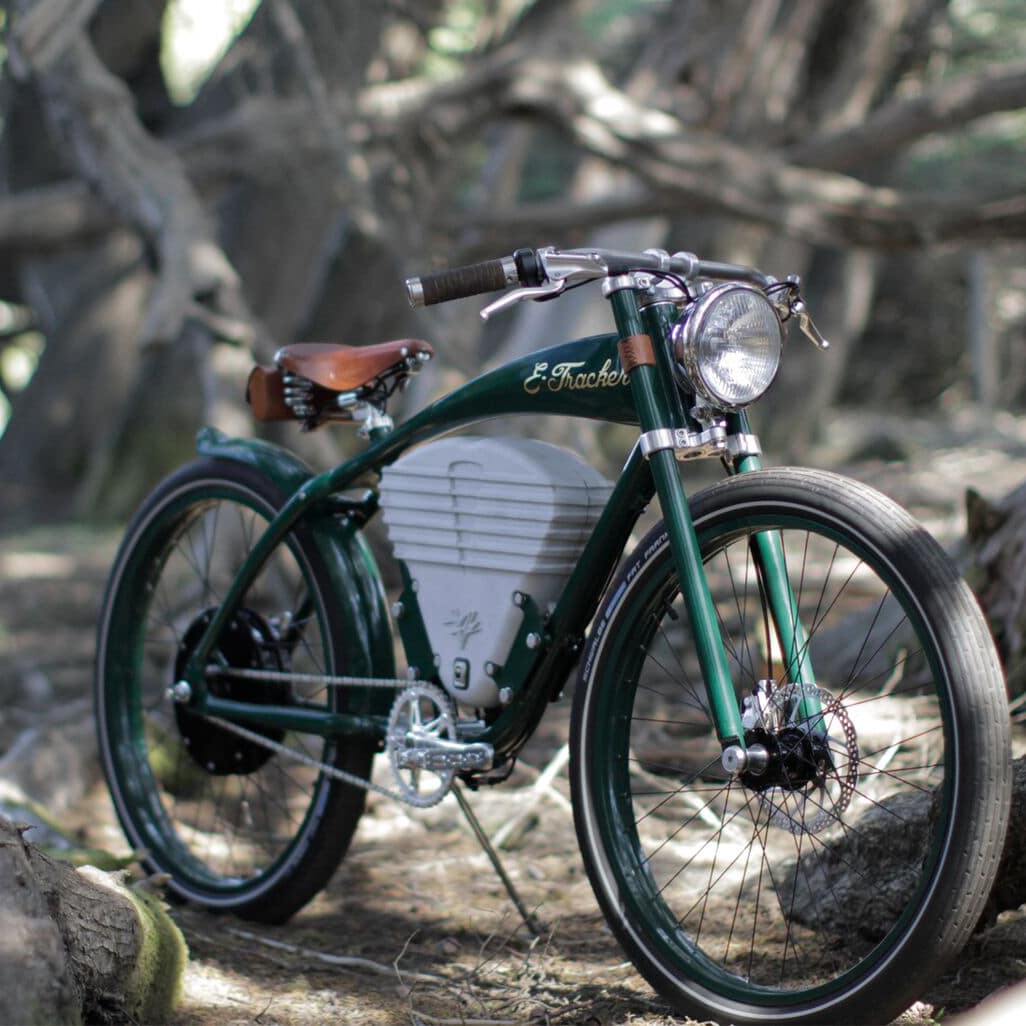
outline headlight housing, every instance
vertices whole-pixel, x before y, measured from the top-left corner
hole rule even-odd
[[[711,289],[695,301],[672,329],[674,361],[686,387],[713,409],[725,411],[739,410],[761,397],[772,383],[779,367],[783,337],[782,326],[774,307],[762,291],[745,283],[729,282]]]

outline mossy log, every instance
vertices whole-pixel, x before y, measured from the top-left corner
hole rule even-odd
[[[144,890],[128,887],[119,873],[107,873],[90,866],[76,868],[41,851],[25,839],[23,829],[0,816],[0,920],[5,924],[0,936],[0,1022],[29,1024],[130,1023],[158,1023],[165,1021],[179,998],[187,952],[184,940],[157,897]]]

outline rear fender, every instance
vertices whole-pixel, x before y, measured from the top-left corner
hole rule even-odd
[[[330,575],[332,589],[339,599],[345,619],[342,630],[335,633],[343,639],[342,664],[349,675],[395,678],[395,667],[391,628],[381,575],[372,552],[354,520],[331,511],[310,515],[304,521]],[[263,440],[231,437],[209,426],[197,435],[197,451],[204,456],[247,464],[261,473],[288,497],[315,475],[302,460],[285,448]],[[367,689],[368,703],[365,711],[380,713],[387,711],[392,697],[385,689]]]

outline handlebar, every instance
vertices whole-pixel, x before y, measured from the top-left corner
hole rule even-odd
[[[496,291],[517,288],[545,290],[546,286],[553,286],[550,291],[556,293],[571,282],[577,283],[630,273],[634,271],[662,273],[689,282],[699,278],[746,281],[764,289],[776,280],[749,266],[699,260],[694,254],[682,252],[671,255],[659,249],[637,253],[598,249],[559,250],[551,247],[536,249],[519,249],[510,256],[489,260],[406,279],[407,295],[412,306],[426,306]]]
[[[407,279],[406,286],[411,306],[428,306],[448,301],[510,288],[541,285],[548,279],[538,259],[538,251],[531,249],[519,249],[510,256],[447,269]]]
[[[507,257],[475,263],[407,279],[406,288],[412,306],[426,306],[518,286],[520,282],[516,266],[512,258]]]

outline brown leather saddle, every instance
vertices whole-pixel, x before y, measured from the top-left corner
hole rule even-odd
[[[301,343],[283,347],[275,355],[275,365],[254,367],[247,382],[246,397],[257,419],[266,421],[299,420],[318,423],[324,419],[351,420],[337,404],[340,394],[351,394],[354,401],[382,403],[433,355],[433,349],[427,342],[416,339],[402,339],[368,346],[353,346],[331,343]]]

